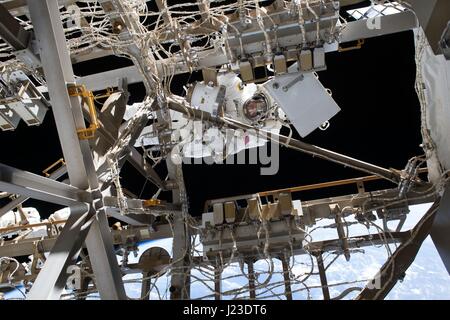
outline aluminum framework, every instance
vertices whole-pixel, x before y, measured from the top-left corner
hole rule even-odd
[[[93,194],[97,193],[96,200],[90,203],[89,210],[74,211],[71,207],[71,215],[30,292],[28,299],[52,299],[59,298],[68,275],[66,270],[67,266],[77,255],[85,238],[88,249],[90,253],[97,284],[100,294],[105,299],[125,299],[125,293],[120,272],[113,249],[105,212],[98,197],[98,183],[93,161],[88,142],[79,140],[76,134],[77,129],[85,128],[80,101],[78,97],[70,97],[67,88],[67,84],[74,83],[74,78],[68,51],[65,47],[65,39],[59,15],[58,4],[54,1],[29,1],[28,5],[33,23],[40,52],[41,60],[46,77],[50,96],[54,107],[54,115],[71,185],[85,190],[90,189]],[[83,231],[84,223],[92,217],[91,223]]]
[[[0,209],[0,217],[30,198],[70,207],[70,216],[58,237],[43,240],[44,251],[51,251],[47,261],[35,280],[27,299],[59,299],[69,276],[67,267],[75,262],[83,247],[87,247],[95,279],[96,287],[102,299],[126,299],[122,276],[113,245],[126,242],[116,240],[108,225],[108,214],[138,227],[139,223],[131,214],[121,217],[120,209],[109,206],[110,202],[117,204],[117,198],[107,197],[101,193],[113,183],[108,175],[109,169],[106,158],[94,160],[93,151],[87,140],[80,139],[77,132],[86,128],[85,120],[89,120],[89,111],[81,102],[80,98],[69,94],[68,85],[83,84],[93,91],[119,86],[120,81],[130,84],[144,82],[149,96],[154,97],[153,80],[139,59],[141,53],[133,36],[134,21],[128,16],[123,27],[129,29],[130,50],[134,53],[134,66],[77,78],[73,74],[72,63],[103,57],[112,54],[111,50],[94,50],[86,55],[70,55],[67,47],[58,4],[68,5],[73,1],[30,0],[7,2],[5,8],[16,14],[29,13],[34,30],[35,44],[45,78],[65,162],[65,166],[46,178],[24,171],[0,164],[0,190],[20,196]],[[127,160],[145,177],[161,190],[172,190],[173,224],[173,253],[174,267],[182,272],[173,273],[171,279],[171,299],[188,299],[190,295],[191,272],[187,257],[191,237],[197,231],[188,228],[186,222],[189,215],[181,165],[175,165],[167,156],[168,180],[164,182],[132,145],[149,119],[144,117],[128,133],[131,137],[129,143],[121,149],[119,168]],[[403,180],[401,172],[384,168],[283,136],[276,136],[279,143],[297,150],[372,174],[398,184]],[[420,246],[425,236],[429,234],[431,220],[427,220],[424,229],[416,229],[411,232],[392,232],[390,241],[403,244],[398,250],[399,254],[389,260],[381,270],[391,270],[394,259],[402,259],[404,268],[395,269],[395,277],[391,278],[381,292],[366,290],[360,293],[360,298],[384,297],[407,267]],[[370,30],[364,27],[365,20],[350,23],[340,39],[341,43],[417,28],[417,20],[412,12],[407,11],[382,18],[382,29]],[[188,118],[208,121],[213,124],[236,129],[250,129],[246,124],[230,121],[196,109],[171,98],[164,105],[157,96],[152,102],[160,126],[170,129],[166,108],[182,113]],[[440,205],[436,202],[426,217],[437,215],[431,234],[435,242],[441,242],[440,248],[445,249],[445,232],[448,228],[449,193],[447,189]],[[315,253],[318,264],[324,299],[331,299],[322,258],[322,252],[342,249],[344,236],[340,234],[340,239],[310,243],[307,250]],[[9,35],[6,40],[17,49],[28,47],[28,39],[31,35],[15,25],[16,32],[11,32],[5,23],[10,17],[3,19],[1,15],[9,12],[2,7],[0,13],[0,33]],[[108,118],[99,119],[98,134],[108,148],[114,145],[118,138],[112,132],[127,130],[126,125],[119,128]],[[36,249],[33,241],[25,241],[18,244],[0,244],[0,255],[16,256],[30,253]],[[163,223],[149,233],[147,227],[134,229],[136,239],[156,239],[168,237],[172,234],[168,225]],[[202,69],[228,63],[225,55],[207,51],[200,53],[199,64]],[[384,233],[373,236],[345,239],[345,250],[383,242]],[[278,256],[282,263],[286,298],[292,300],[292,289],[290,285],[286,257]],[[252,257],[247,257],[246,263],[249,271],[250,299],[256,296]],[[215,260],[215,298],[220,299],[220,273],[218,264]],[[310,206],[350,201],[340,198],[311,202]],[[136,199],[137,206],[128,208],[148,214],[140,199]],[[172,73],[177,74],[189,71],[189,66],[183,66]],[[55,181],[66,173],[69,177],[68,183]],[[429,184],[425,183],[418,186],[419,191],[431,189]],[[418,201],[435,200],[435,193]],[[260,136],[271,139],[271,135],[260,130]],[[446,251],[441,251],[446,263],[450,260]],[[155,71],[163,69],[162,63],[154,65]],[[99,1],[107,12],[108,1]],[[263,33],[254,34],[254,39],[264,38]],[[143,283],[143,292],[149,289],[149,283]],[[246,44],[250,47],[254,45],[249,37]],[[183,63],[183,57],[178,57],[177,64]],[[200,6],[205,14],[209,7]],[[336,224],[342,223],[336,213]],[[140,235],[142,230],[146,232],[146,236]],[[298,254],[307,252],[302,249]]]

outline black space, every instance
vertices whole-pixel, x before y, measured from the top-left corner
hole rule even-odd
[[[326,58],[328,70],[318,73],[324,86],[332,90],[334,98],[341,108],[341,112],[331,120],[331,127],[326,131],[316,130],[303,141],[385,167],[403,168],[410,157],[422,154],[420,130],[420,107],[414,88],[415,75],[414,44],[412,31],[367,40],[362,49],[343,53],[329,53]],[[260,165],[183,165],[192,216],[201,214],[204,201],[213,198],[238,195],[273,189],[361,176],[365,174],[282,147],[280,151],[280,169],[276,176],[260,176]],[[40,127],[28,127],[22,122],[14,132],[0,132],[0,143],[3,147],[0,156],[0,162],[12,166],[39,174],[50,164],[62,157],[51,110]],[[74,66],[76,75],[83,75],[129,65],[129,61],[110,57]],[[142,192],[144,181],[130,165],[126,165],[121,174],[124,186],[138,195]],[[299,195],[302,200],[356,192],[355,187],[351,186],[317,192],[304,193]],[[143,85],[130,85],[130,103],[142,100],[145,94]],[[25,205],[38,207],[44,217],[60,207],[29,200]],[[193,81],[196,76],[183,75],[174,80],[174,92],[180,93],[187,80]],[[155,190],[147,183],[141,198],[150,197]],[[373,183],[368,186],[374,189],[393,186],[386,183]],[[166,172],[164,163],[159,165],[158,171],[164,180]],[[161,195],[166,199],[170,199],[170,192]]]

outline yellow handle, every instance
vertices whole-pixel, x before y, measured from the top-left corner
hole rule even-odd
[[[84,102],[88,105],[90,116],[90,125],[88,128],[82,129],[77,130],[77,133],[80,140],[92,139],[95,135],[96,131],[99,127],[94,101],[94,96],[92,91],[88,91],[84,85],[69,85],[68,88],[68,92],[70,96],[80,96]]]

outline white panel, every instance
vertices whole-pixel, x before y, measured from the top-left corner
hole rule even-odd
[[[213,225],[219,225],[223,224],[224,218],[224,213],[223,204],[221,203],[217,203],[213,205],[213,211],[214,215],[213,220]]]
[[[311,51],[309,50],[303,50],[300,54],[300,70],[305,71],[309,71],[313,68],[312,55]]]
[[[315,48],[314,51],[313,55],[314,63],[314,67],[315,69],[319,69],[325,67],[325,53],[324,48]]]
[[[8,105],[0,105],[0,128],[3,130],[13,130],[17,127],[19,123],[21,118],[13,110],[12,111]]]
[[[340,111],[339,107],[320,82],[312,73],[304,73],[306,74],[295,73],[275,77],[271,80],[263,84],[263,88],[284,111],[302,138],[306,136],[330,119]]]
[[[297,215],[299,216],[303,216],[303,212],[302,205],[300,200],[295,200],[291,203],[293,203],[293,209],[297,211]]]
[[[141,147],[142,145],[146,146],[153,145],[157,145],[159,144],[159,140],[157,136],[155,136],[155,134],[153,130],[153,125],[148,125],[150,126],[145,127],[141,133],[139,137],[135,142],[134,147]]]
[[[450,61],[447,61],[443,55],[435,55],[431,47],[427,44],[421,58],[421,71],[425,88],[425,98],[426,114],[422,116],[426,118],[427,126],[436,149],[432,152],[428,152],[428,159],[429,179],[433,182],[439,181],[441,177],[441,166],[446,170],[450,170],[450,123],[449,119],[450,109]]]
[[[208,222],[211,226],[213,226],[215,225],[214,220],[214,213],[212,212],[202,213],[202,227],[203,229],[206,228]]]

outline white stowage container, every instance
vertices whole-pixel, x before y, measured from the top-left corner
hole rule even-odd
[[[223,224],[224,218],[224,211],[223,204],[221,203],[217,203],[213,205],[213,214],[214,212],[213,221],[214,225],[219,225]]]
[[[22,208],[22,209],[25,213],[30,224],[35,224],[41,222],[41,218],[39,213],[37,209],[33,207],[24,207],[26,208]]]
[[[315,48],[313,54],[314,69],[320,69],[325,67],[325,51],[323,47],[321,48]]]
[[[313,67],[312,54],[310,50],[304,50],[300,53],[300,57],[299,61],[300,65],[299,69],[303,71],[308,71],[312,70]]]
[[[212,212],[202,213],[202,228],[206,228],[208,224],[212,226],[214,226],[214,213]]]
[[[14,225],[20,222],[21,218],[19,214],[17,212],[9,211],[0,218],[0,228],[3,228]]]
[[[68,218],[70,214],[70,209],[68,208],[64,208],[54,212],[49,218],[50,219],[54,219],[55,221],[59,221],[68,219]]]
[[[207,84],[201,82],[196,84],[192,93],[191,102],[190,100],[192,106],[197,109],[208,112],[214,115],[217,115],[217,110],[219,106],[218,99],[220,99],[220,91],[223,90],[220,86],[215,86]]]
[[[293,203],[292,204],[294,209],[293,213],[298,216],[303,216],[303,210],[301,200],[295,200],[291,202]]]
[[[10,226],[16,225],[20,223],[22,219],[21,214],[17,211],[10,211],[3,215],[0,219],[0,228],[4,228]],[[40,214],[39,213],[36,208],[30,207],[22,208],[22,209],[25,213],[29,224],[35,224],[41,222]]]
[[[12,130],[16,129],[21,119],[18,114],[11,109],[8,105],[0,105],[0,129],[4,131]]]

